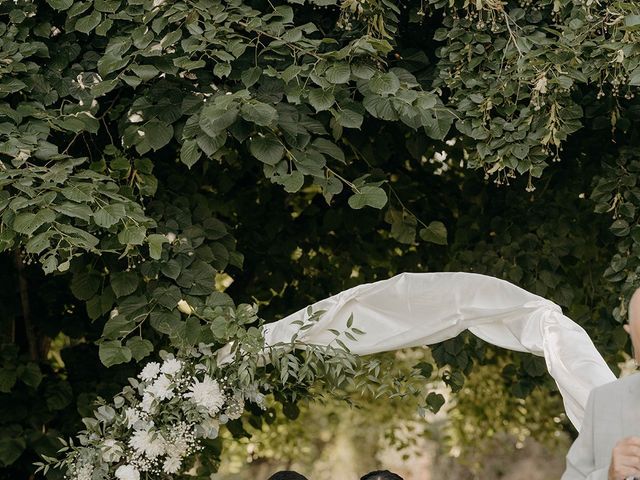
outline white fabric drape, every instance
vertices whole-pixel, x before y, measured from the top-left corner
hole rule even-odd
[[[292,322],[307,319],[306,308],[264,327],[266,344],[270,346],[290,342],[294,334],[298,334],[297,343],[323,345],[331,343],[336,337],[328,329],[344,330],[349,316],[354,315],[354,326],[366,332],[354,342],[340,336],[353,353],[363,355],[393,350],[406,347],[430,345],[454,337],[466,329],[489,343],[505,348],[544,356],[549,373],[554,378],[562,395],[567,415],[576,428],[580,430],[589,391],[595,387],[613,381],[615,377],[583,328],[562,314],[561,308],[552,302],[505,281],[490,276],[468,273],[403,273],[387,280],[357,286],[311,305],[313,311],[326,310],[314,327],[301,331]]]

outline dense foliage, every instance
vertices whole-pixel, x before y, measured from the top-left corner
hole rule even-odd
[[[98,396],[110,399],[143,362],[161,350],[185,350],[202,343],[221,346],[229,341],[259,345],[256,313],[241,303],[256,303],[267,321],[352,285],[412,270],[468,269],[503,277],[559,303],[588,330],[609,360],[615,359],[628,340],[616,324],[625,317],[624,301],[637,283],[640,247],[636,85],[640,84],[640,8],[635,3],[552,0],[539,2],[465,1],[318,0],[285,2],[194,0],[15,0],[0,3],[0,255],[2,346],[0,372],[0,459],[8,478],[27,475],[37,454],[53,455],[59,445],[55,437],[74,435]],[[454,390],[461,388],[464,372],[487,361],[487,345],[463,335],[433,348],[433,358]],[[510,361],[503,378],[513,394],[523,396],[548,381],[541,363],[524,356],[503,353]],[[294,398],[304,391],[291,379],[282,384],[279,399],[295,417]],[[209,315],[184,317],[177,306],[181,299]],[[429,363],[418,367],[427,378],[433,373]],[[435,409],[441,400],[431,395],[429,405]],[[265,413],[249,412],[256,423]]]

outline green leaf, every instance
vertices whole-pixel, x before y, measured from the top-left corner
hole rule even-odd
[[[173,279],[177,279],[181,272],[182,268],[179,262],[174,259],[172,259],[165,263],[161,267],[161,272],[166,276]]]
[[[425,228],[421,229],[419,235],[422,240],[440,245],[447,245],[447,231],[445,225],[441,222],[437,221],[433,221]]]
[[[116,71],[123,69],[129,62],[129,58],[123,58],[119,55],[112,53],[107,53],[99,59],[97,64],[98,68],[98,73],[104,78],[109,74]]]
[[[110,278],[111,282],[111,286],[117,298],[124,296],[129,295],[137,289],[139,281],[139,275],[135,272],[129,272],[123,271],[121,272],[116,272],[112,273]]]
[[[343,109],[338,111],[334,114],[337,122],[343,127],[348,128],[361,128],[363,121],[363,116],[358,113],[348,109]]]
[[[640,15],[638,14],[629,14],[631,15],[626,15],[624,19],[624,25],[627,27],[631,27],[640,25]]]
[[[334,143],[324,138],[316,138],[312,144],[314,148],[322,153],[330,156],[344,163],[345,161],[345,157],[343,151]]]
[[[80,300],[89,300],[96,294],[101,284],[101,276],[96,273],[80,271],[74,274],[71,281],[71,290],[74,296]]]
[[[16,232],[28,235],[32,234],[40,227],[46,223],[50,223],[54,221],[56,216],[52,210],[47,208],[39,210],[36,214],[28,212],[18,214],[15,218],[13,224],[13,228]]]
[[[227,136],[226,132],[222,132],[215,137],[211,138],[208,134],[203,133],[197,136],[196,141],[201,150],[209,157],[210,157],[220,149],[226,142]]]
[[[65,215],[69,217],[78,218],[86,221],[90,221],[91,216],[93,213],[91,209],[88,205],[69,202],[66,202],[58,205],[54,205],[54,210]]]
[[[434,139],[443,140],[446,136],[453,122],[454,115],[450,111],[442,109],[437,111],[436,109],[428,111],[421,111],[422,124],[428,136]]]
[[[170,31],[160,40],[160,45],[162,49],[172,45],[182,38],[182,28],[177,28]]]
[[[177,286],[173,285],[167,288],[163,287],[157,287],[153,292],[153,298],[157,300],[158,304],[159,304],[170,310],[174,309],[182,298],[182,292]]]
[[[126,342],[126,345],[130,350],[134,359],[138,362],[149,355],[153,352],[154,348],[153,344],[148,340],[144,339],[140,337],[133,337]]]
[[[286,192],[290,193],[294,193],[299,191],[303,187],[304,183],[304,176],[300,171],[295,170],[290,174],[279,179],[279,183],[282,184]]]
[[[230,64],[222,62],[218,62],[214,67],[213,72],[217,77],[222,78],[229,76],[231,72],[232,68]]]
[[[177,309],[174,312],[160,311],[155,310],[150,315],[150,325],[157,331],[166,335],[172,334],[179,326],[181,323]]]
[[[147,241],[149,245],[150,258],[158,260],[161,258],[162,251],[162,247],[164,243],[168,243],[169,241],[165,235],[157,234],[152,234],[147,237]]]
[[[146,230],[144,227],[134,226],[128,226],[118,234],[118,239],[121,244],[126,245],[128,244],[133,245],[142,245],[146,237]]]
[[[262,73],[262,69],[259,67],[253,67],[243,71],[241,75],[241,79],[246,88],[253,86],[259,79]]]
[[[386,96],[395,94],[399,90],[400,84],[398,77],[392,72],[387,72],[387,73],[375,75],[367,84],[371,91],[376,94]]]
[[[12,368],[8,368],[0,368],[0,392],[9,393],[15,384],[17,379],[16,370]]]
[[[363,100],[363,105],[370,114],[376,118],[389,121],[394,121],[398,120],[398,115],[388,97],[384,97],[373,95],[367,95]]]
[[[206,105],[202,110],[200,115],[199,126],[209,137],[214,138],[218,137],[219,135],[236,121],[238,115],[238,111],[237,107],[224,108],[214,105]]]
[[[385,191],[381,187],[367,186],[359,188],[359,193],[356,193],[349,198],[348,202],[350,207],[354,209],[360,209],[366,206],[369,206],[373,208],[380,209],[387,203],[387,196]]]
[[[53,8],[60,11],[66,10],[70,8],[73,3],[73,0],[47,0],[47,3]]]
[[[42,380],[43,376],[39,366],[35,362],[30,362],[20,371],[19,376],[20,378],[26,385],[35,389],[39,386]]]
[[[94,222],[100,227],[105,228],[109,228],[118,222],[126,216],[125,206],[121,204],[112,204],[101,208],[97,210],[94,214]]]
[[[190,168],[201,158],[202,153],[198,147],[197,141],[193,139],[189,139],[184,141],[180,151],[180,161]]]
[[[65,381],[58,381],[55,383],[51,383],[46,387],[44,395],[48,409],[52,411],[62,410],[70,404],[73,398],[73,392],[69,383]]]
[[[246,120],[261,126],[269,126],[275,123],[278,117],[276,109],[265,103],[259,102],[243,103],[241,110],[242,117]]]
[[[314,107],[317,112],[322,111],[328,110],[335,102],[335,98],[333,92],[329,89],[322,89],[318,88],[310,91],[308,96],[310,104]]]
[[[54,231],[48,230],[31,237],[25,246],[26,252],[38,255],[51,246],[51,238],[54,234]]]
[[[144,64],[146,65],[131,65],[131,70],[139,77],[144,81],[148,81],[152,79],[160,73],[159,69],[152,65]]]
[[[93,9],[92,13],[85,17],[81,18],[77,20],[75,26],[75,30],[86,34],[90,33],[100,22],[102,18],[101,13]]]
[[[99,357],[101,361],[107,368],[119,364],[129,362],[132,358],[132,353],[129,347],[123,346],[121,342],[117,340],[106,341],[99,344]]]
[[[14,78],[4,78],[0,83],[0,93],[14,93],[20,91],[28,86],[23,82],[18,79]]]
[[[334,84],[341,84],[348,83],[350,79],[351,73],[350,67],[348,63],[338,63],[329,67],[325,72],[325,78],[330,82]]]
[[[153,120],[144,125],[142,130],[144,133],[144,138],[149,145],[154,150],[159,150],[170,142],[173,136],[173,127],[157,120]]]
[[[433,413],[437,413],[445,403],[445,400],[443,395],[434,392],[430,392],[426,398],[426,402],[428,407]]]
[[[365,64],[355,64],[351,66],[351,70],[355,76],[359,78],[365,80],[369,80],[379,71],[372,66]]]
[[[629,224],[626,220],[618,219],[612,223],[610,228],[614,235],[622,237],[628,235],[630,228]]]
[[[107,287],[103,291],[100,295],[96,295],[86,302],[86,307],[87,313],[90,319],[95,320],[109,312],[112,308],[115,298],[112,289]]]
[[[124,315],[116,315],[105,322],[103,330],[102,337],[107,339],[114,340],[127,335],[135,328],[135,322],[131,321]]]
[[[249,150],[253,156],[262,162],[268,165],[275,165],[283,158],[285,150],[283,145],[278,140],[275,136],[270,134],[265,136],[257,136],[250,141],[249,146]]]
[[[431,363],[425,362],[420,362],[414,366],[415,370],[416,368],[424,378],[429,379],[433,373],[434,367]]]
[[[24,436],[16,434],[15,432],[7,432],[0,429],[0,465],[7,467],[11,465],[18,460],[26,449],[26,441]]]

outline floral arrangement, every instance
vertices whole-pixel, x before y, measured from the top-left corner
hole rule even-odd
[[[67,456],[61,461],[45,456],[46,463],[40,463],[38,467],[46,472],[53,464],[58,468],[67,468],[67,478],[75,480],[93,480],[114,477],[119,480],[139,480],[144,472],[157,479],[184,471],[186,460],[201,448],[199,439],[216,439],[221,424],[241,417],[246,401],[264,408],[264,396],[253,381],[242,390],[230,384],[228,377],[216,378],[214,372],[222,374],[221,370],[213,368],[209,346],[201,345],[195,354],[201,361],[195,362],[162,352],[163,362],[148,362],[136,379],[129,379],[130,385],[125,387],[114,399],[111,405],[104,404],[98,407],[93,418],[83,419],[86,429],[78,435],[79,445],[74,445],[70,439],[61,450]]]
[[[175,355],[161,350],[160,361],[148,362],[136,377],[129,379],[129,384],[108,403],[100,398],[93,417],[82,419],[86,429],[78,434],[77,441],[60,439],[63,444],[61,459],[43,456],[43,462],[37,463],[38,469],[46,474],[50,468],[63,469],[70,480],[138,480],[142,478],[169,479],[187,471],[197,463],[197,454],[203,447],[204,440],[217,438],[221,426],[242,416],[248,402],[266,410],[266,395],[283,387],[296,390],[297,399],[319,380],[327,390],[342,389],[345,384],[353,384],[353,379],[365,375],[359,359],[349,351],[340,339],[342,332],[335,331],[337,346],[305,345],[297,356],[292,351],[301,346],[294,337],[290,344],[279,344],[266,348],[256,307],[244,304],[234,308],[199,311],[182,299],[177,306],[181,312],[207,322],[210,316],[225,314],[231,319],[242,319],[247,323],[258,322],[258,328],[250,328],[248,334],[228,344],[224,352],[227,359],[218,365],[216,349],[222,346],[218,343],[201,343],[196,347],[180,348]],[[309,307],[307,320],[293,322],[303,331],[311,327],[324,312],[313,312]],[[350,318],[345,332],[353,338],[354,333],[348,333],[354,319]],[[355,334],[365,333],[356,329]]]

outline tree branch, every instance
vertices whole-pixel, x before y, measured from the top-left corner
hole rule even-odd
[[[15,263],[18,274],[18,285],[22,310],[22,314],[26,337],[28,344],[30,357],[32,361],[38,361],[38,349],[37,340],[34,327],[31,321],[31,316],[28,292],[28,285],[25,267],[20,250],[16,248],[15,253]]]

